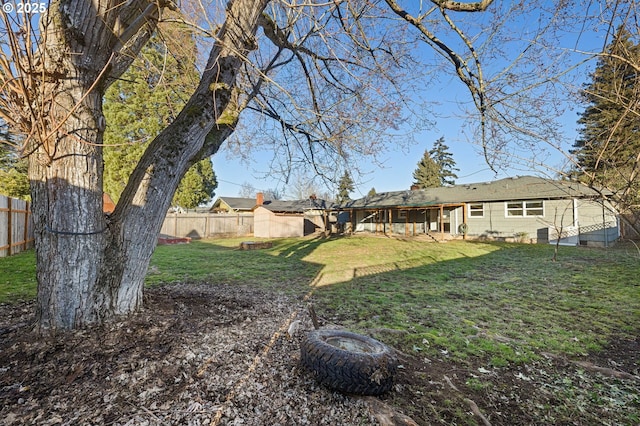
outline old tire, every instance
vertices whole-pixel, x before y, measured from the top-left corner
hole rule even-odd
[[[330,330],[325,329],[311,331],[301,343],[301,362],[307,369],[311,371],[320,383],[333,389],[348,393],[367,395],[378,395],[389,391],[393,384],[393,378],[397,370],[398,362],[391,349],[377,340],[362,335],[340,330]]]

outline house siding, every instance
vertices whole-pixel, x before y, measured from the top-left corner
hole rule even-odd
[[[602,243],[606,245],[620,237],[616,210],[607,204],[604,209],[600,201],[602,197],[597,191],[577,182],[551,180],[530,176],[501,179],[497,181],[406,191],[395,191],[376,194],[346,203],[342,208],[350,213],[351,229],[356,232],[370,232],[410,236],[428,233],[434,238],[443,239],[466,237],[480,239],[499,239],[529,242],[545,242],[550,239],[563,240],[566,233],[572,233],[570,240],[576,244]]]
[[[252,198],[224,197],[219,197],[213,204],[209,211],[219,213],[223,212],[230,213],[235,213],[252,214],[252,210],[256,203],[256,200]]]
[[[436,234],[440,232],[441,224],[443,233],[452,237],[462,237],[460,225],[467,223],[467,237],[474,239],[495,239],[516,240],[526,242],[549,242],[549,234],[561,229],[565,233],[577,224],[580,227],[568,232],[575,232],[581,244],[594,244],[598,242],[611,242],[619,238],[615,212],[608,206],[603,210],[602,204],[596,201],[577,199],[565,199],[563,200],[542,200],[543,216],[507,216],[506,201],[499,201],[479,203],[467,203],[466,209],[461,206],[446,206],[440,211],[439,207],[374,209],[366,210],[352,210],[351,215],[352,225],[355,232],[364,232],[394,234],[410,236],[428,233]],[[469,216],[469,204],[483,204],[483,217]],[[442,221],[440,217],[441,211],[443,215]]]
[[[579,243],[582,245],[589,245],[606,246],[615,241],[620,237],[620,229],[618,217],[613,207],[609,204],[605,204],[603,209],[602,203],[590,202],[583,200],[579,200],[579,216],[578,220],[580,227]]]
[[[304,213],[305,223],[305,235],[319,231],[325,231],[325,218],[326,212],[319,210],[309,210]]]
[[[605,208],[603,217],[603,208],[601,203],[589,200],[543,200],[544,216],[507,216],[505,202],[496,202],[484,203],[484,217],[467,217],[468,236],[478,238],[514,238],[519,237],[545,243],[549,240],[549,229],[567,229],[577,224],[580,228],[581,240],[602,240],[605,229],[607,233],[606,241],[614,241],[617,237],[617,231],[616,216],[609,208]]]

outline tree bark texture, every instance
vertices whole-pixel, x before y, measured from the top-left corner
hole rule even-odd
[[[105,215],[102,210],[102,178],[103,174],[102,139],[105,124],[102,112],[102,97],[110,82],[122,74],[156,27],[162,4],[143,1],[108,1],[67,0],[52,3],[44,22],[42,33],[46,43],[40,52],[43,68],[39,99],[41,136],[31,149],[29,177],[31,182],[36,244],[39,324],[43,328],[65,329],[81,327],[133,312],[141,306],[144,280],[160,229],[173,195],[183,175],[193,163],[217,151],[221,144],[233,131],[238,116],[232,96],[237,73],[249,50],[254,48],[257,21],[268,0],[236,0],[229,4],[225,23],[220,30],[198,88],[177,118],[151,143],[134,172],[113,214]]]

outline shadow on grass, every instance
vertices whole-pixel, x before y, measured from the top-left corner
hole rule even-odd
[[[419,420],[430,423],[436,410],[444,410],[451,401],[437,384],[448,376],[467,394],[474,394],[473,399],[494,408],[496,424],[634,424],[629,420],[639,418],[637,379],[624,381],[599,375],[597,369],[585,370],[581,365],[613,366],[628,376],[637,377],[639,371],[635,351],[622,349],[636,347],[640,328],[640,300],[636,278],[640,272],[639,261],[623,252],[563,247],[559,262],[551,262],[554,247],[543,245],[469,243],[432,244],[432,253],[421,252],[418,245],[411,246],[411,251],[423,254],[401,260],[353,268],[350,279],[317,288],[312,299],[318,315],[327,321],[375,337],[423,362],[424,382],[414,373],[403,391],[397,394],[398,403],[412,401],[406,408]],[[427,415],[416,407],[436,407]],[[458,422],[464,419],[464,414],[449,414]],[[512,401],[517,401],[518,410],[513,409]]]
[[[318,314],[355,329],[386,329],[406,331],[402,347],[411,351],[416,346],[419,350],[446,351],[462,359],[471,356],[480,356],[495,364],[520,361],[545,351],[570,355],[581,355],[601,348],[614,336],[635,336],[640,322],[640,303],[634,277],[640,270],[637,262],[601,257],[598,251],[578,249],[564,250],[562,262],[551,262],[552,248],[545,246],[490,244],[493,250],[482,253],[476,249],[488,247],[485,243],[452,243],[432,246],[440,252],[432,256],[427,252],[400,260],[344,269],[343,273],[333,272],[331,281],[324,275],[312,283],[318,286],[314,295]]]
[[[185,245],[158,247],[152,259],[147,282],[151,284],[182,282],[251,286],[265,290],[302,296],[313,290],[312,302],[318,315],[324,322],[372,335],[413,357],[426,370],[440,368],[438,377],[419,371],[425,379],[405,388],[407,410],[429,407],[446,408],[452,399],[440,398],[444,373],[463,391],[479,390],[473,397],[482,407],[494,407],[495,424],[518,424],[511,410],[526,412],[531,424],[597,424],[601,415],[606,415],[611,424],[631,424],[628,420],[638,413],[636,382],[597,380],[587,372],[573,370],[569,361],[556,365],[544,360],[547,352],[561,359],[589,359],[590,354],[603,353],[601,359],[614,361],[616,367],[637,375],[637,358],[634,353],[629,359],[609,356],[604,349],[615,340],[636,342],[640,320],[640,299],[638,292],[639,261],[625,252],[562,247],[559,262],[551,262],[553,246],[494,243],[453,242],[442,244],[403,240],[352,237],[336,238],[273,239],[273,247],[265,250],[238,250],[239,240],[204,240]],[[28,263],[20,267],[0,262],[0,279],[15,285],[15,271],[28,272],[29,257],[14,259]],[[460,404],[462,412],[450,414],[453,423],[465,423],[467,406]],[[579,404],[581,408],[579,422],[561,421],[577,412],[562,412]],[[426,424],[430,422],[432,413],[415,416]],[[524,391],[524,383],[533,383],[530,394]],[[499,410],[507,420],[500,422]],[[35,282],[23,284],[35,289]],[[635,396],[625,389],[635,388]]]
[[[614,335],[635,335],[640,321],[640,303],[634,278],[640,271],[638,262],[613,252],[580,248],[563,248],[559,262],[552,262],[553,247],[545,245],[528,245],[501,243],[455,242],[440,244],[403,240],[355,237],[331,238],[315,238],[274,240],[273,249],[236,253],[237,259],[219,259],[224,269],[233,270],[233,264],[243,264],[242,281],[292,289],[304,294],[312,287],[318,315],[355,330],[379,329],[404,330],[403,341],[393,342],[406,350],[445,351],[458,358],[481,357],[494,366],[531,359],[545,351],[573,356],[599,350]]]

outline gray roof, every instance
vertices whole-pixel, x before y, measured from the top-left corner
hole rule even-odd
[[[324,210],[328,208],[326,201],[319,199],[305,199],[303,200],[284,201],[282,200],[264,201],[262,207],[274,212],[297,213],[302,213],[309,210]]]
[[[242,210],[251,211],[256,204],[256,199],[254,198],[228,197],[219,197],[214,203],[210,210],[214,210],[219,209],[221,201],[225,203],[234,210]]]
[[[343,205],[342,209],[354,209],[400,207],[416,207],[463,203],[539,199],[586,198],[593,198],[598,196],[598,192],[582,184],[576,182],[553,180],[531,176],[523,176],[501,179],[496,181],[414,190],[398,191],[381,193],[348,202]]]

